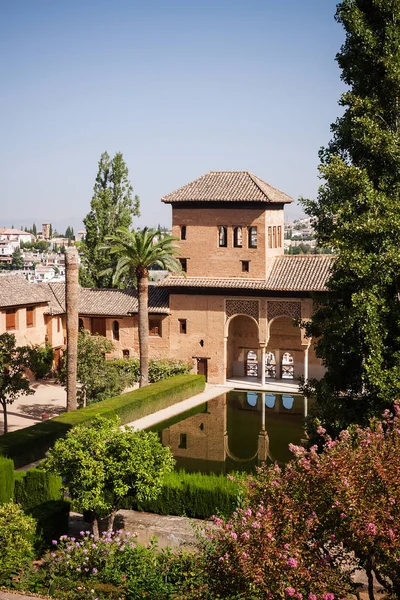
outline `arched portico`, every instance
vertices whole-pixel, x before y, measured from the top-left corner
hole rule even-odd
[[[255,353],[260,362],[259,337],[259,329],[257,321],[253,317],[246,315],[235,315],[230,318],[226,325],[226,338],[227,342],[226,365],[227,377],[245,377],[248,373],[248,357],[252,358],[252,353]],[[259,361],[253,371],[257,377],[260,368]]]
[[[265,370],[265,376],[269,379],[273,378],[287,380],[296,380],[301,376],[307,378],[307,362],[308,356],[304,349],[308,349],[308,342],[304,343],[304,336],[302,330],[294,319],[290,316],[285,315],[281,315],[273,318],[268,324],[268,340],[265,352],[266,359]],[[270,367],[272,362],[274,368]]]

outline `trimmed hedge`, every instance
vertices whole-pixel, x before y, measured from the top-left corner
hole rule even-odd
[[[100,415],[110,419],[118,414],[122,424],[127,424],[135,420],[153,413],[186,399],[203,391],[205,386],[205,376],[187,374],[189,375],[179,375],[91,405],[73,412],[64,413],[50,420],[13,432],[8,433],[0,437],[0,454],[13,459],[17,468],[41,459],[58,438],[63,437],[69,429],[80,424],[89,423],[95,416]]]
[[[11,502],[13,498],[14,484],[14,463],[12,459],[6,458],[0,456],[0,505]]]
[[[125,498],[120,508],[132,509],[141,511],[152,512],[163,515],[175,515],[203,519],[209,519],[214,513],[228,519],[235,510],[241,506],[242,498],[242,490],[240,486],[223,475],[188,473],[184,471],[170,473],[165,477],[161,493],[156,500],[138,503],[132,498]]]
[[[50,544],[52,539],[57,539],[62,535],[68,532],[68,521],[70,506],[69,502],[63,500],[62,491],[62,482],[60,477],[52,473],[48,473],[39,469],[34,468],[24,472],[19,471],[15,472],[14,498],[14,502],[20,504],[25,513],[31,514],[37,521],[37,533],[45,544]]]

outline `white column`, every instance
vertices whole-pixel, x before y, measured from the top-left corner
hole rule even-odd
[[[228,352],[227,351],[228,338],[227,335],[224,339],[224,373],[223,375],[224,379],[224,383],[226,383],[228,366],[227,361]]]
[[[261,351],[261,386],[264,387],[265,385],[265,359],[266,351],[265,346],[262,346]]]
[[[265,431],[265,415],[266,411],[265,404],[265,392],[263,392],[261,393],[262,409],[262,431]]]
[[[304,350],[304,382],[307,383],[308,381],[308,366],[309,368],[308,361],[308,356],[309,346],[307,346]]]

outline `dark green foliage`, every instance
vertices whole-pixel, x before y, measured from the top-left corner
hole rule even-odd
[[[192,366],[182,361],[171,359],[166,359],[162,360],[149,360],[149,383],[154,383],[173,376],[183,374],[187,374],[191,371]],[[111,361],[110,362],[115,368],[120,375],[125,375],[128,377],[129,385],[140,381],[140,363],[138,358],[129,358],[127,359],[119,359]]]
[[[61,488],[62,484],[60,477],[52,473],[48,473],[37,468],[33,468],[25,472],[15,472],[14,501],[20,505],[25,513],[29,514],[37,520],[37,534],[46,544],[50,543],[52,539],[56,539],[68,531],[68,519],[70,506],[69,502],[63,500],[62,492]]]
[[[100,158],[93,196],[91,202],[90,211],[84,219],[86,233],[85,238],[82,242],[80,248],[83,253],[82,267],[80,271],[80,283],[85,287],[91,287],[102,288],[113,287],[112,274],[116,261],[103,247],[106,241],[106,237],[114,234],[119,227],[130,227],[132,223],[132,216],[139,216],[139,200],[138,196],[132,197],[133,189],[129,179],[129,172],[121,152],[117,152],[112,159],[105,151]],[[106,275],[104,272],[111,269]]]
[[[329,296],[319,299],[320,304],[308,329],[311,336],[318,338],[317,353],[327,368],[326,376],[316,387],[317,401],[314,412],[333,435],[351,423],[367,424],[370,417],[379,414],[400,396],[400,130],[399,109],[400,85],[400,3],[396,0],[345,0],[337,6],[336,20],[345,28],[346,38],[337,58],[347,90],[341,97],[340,104],[344,109],[343,115],[332,125],[333,138],[328,147],[320,151],[322,184],[317,200],[306,202],[306,212],[315,219],[318,244],[332,248],[336,256],[329,286]]]
[[[14,465],[13,460],[0,456],[0,504],[11,502],[13,498],[14,486]]]
[[[201,376],[188,374],[175,376],[162,381],[116,397],[108,399],[73,412],[65,413],[49,420],[18,431],[8,433],[0,438],[0,454],[14,459],[15,466],[19,467],[44,457],[45,452],[52,446],[57,439],[64,436],[69,429],[79,424],[89,423],[97,414],[111,419],[115,414],[119,416],[122,424],[127,424],[137,419],[177,403],[203,391],[205,386],[205,378]]]
[[[16,247],[12,255],[12,261],[11,266],[12,264],[12,269],[22,269],[24,266],[24,260],[20,247]]]
[[[54,351],[50,344],[46,343],[44,347],[37,345],[29,349],[28,355],[29,365],[30,368],[34,374],[36,379],[41,379],[50,373],[52,368],[54,357]]]
[[[223,475],[188,473],[181,471],[171,473],[165,476],[162,491],[158,498],[151,501],[136,503],[131,499],[127,498],[123,503],[123,507],[131,509],[157,513],[156,514],[185,516],[202,519],[207,519],[216,514],[229,518],[236,509],[241,505],[242,497],[242,490],[240,486]]]

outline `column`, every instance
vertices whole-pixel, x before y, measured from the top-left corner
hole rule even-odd
[[[265,359],[266,351],[265,346],[262,346],[261,351],[261,386],[264,387],[265,385]]]
[[[266,411],[265,400],[265,392],[262,392],[261,395],[262,406],[261,411],[262,420],[261,427],[262,431],[265,431],[265,415]]]
[[[227,353],[228,336],[224,337],[224,383],[226,383],[227,377],[227,373],[228,367],[227,361],[228,351]]]
[[[309,346],[306,346],[304,350],[304,383],[307,383],[308,381],[308,356]]]

